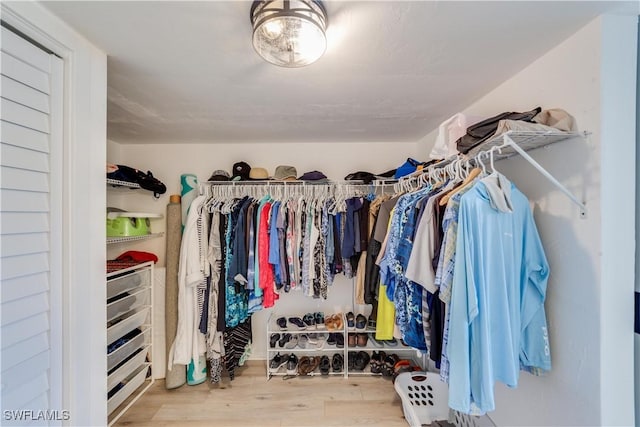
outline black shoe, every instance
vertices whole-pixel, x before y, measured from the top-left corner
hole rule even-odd
[[[344,360],[342,355],[338,353],[337,353],[333,355],[332,360],[332,366],[333,372],[341,372],[343,369],[344,364]]]
[[[275,348],[276,342],[278,342],[280,338],[280,334],[276,333],[274,334],[272,334],[270,338],[270,348]]]
[[[324,321],[324,313],[322,312],[317,312],[314,314],[316,327],[319,329],[323,329],[325,328]]]
[[[291,334],[287,333],[283,334],[278,343],[278,346],[281,348],[285,346],[289,341],[291,337]]]
[[[298,317],[290,317],[288,320],[288,321],[296,326],[301,330],[307,329],[306,328],[305,323]]]
[[[286,329],[287,325],[287,321],[285,317],[281,317],[276,320],[278,326],[282,329]]]
[[[328,375],[331,367],[331,364],[329,359],[326,355],[321,357],[319,365],[321,374],[324,375]]]
[[[364,330],[366,327],[367,323],[367,319],[364,315],[360,314],[358,314],[355,319],[355,328],[358,330]]]
[[[336,335],[338,334],[333,333],[329,333],[329,335],[327,339],[327,344],[330,345],[335,345],[336,343]]]
[[[364,370],[369,363],[370,359],[370,357],[368,353],[363,351],[359,351],[356,355],[355,357],[354,364],[354,369],[360,371],[364,371]]]
[[[295,354],[291,354],[288,359],[286,364],[287,366],[287,374],[291,375],[295,375],[297,372],[298,363],[298,359],[296,355]]]
[[[314,315],[312,313],[308,313],[304,315],[303,320],[303,321],[307,328],[314,328],[316,323]]]
[[[338,348],[344,348],[344,337],[341,333],[337,333],[335,336],[337,349]]]
[[[287,362],[287,358],[286,356],[282,356],[278,353],[271,359],[270,364],[270,371],[272,372],[276,372],[278,371],[280,367],[284,366]]]
[[[348,354],[348,368],[350,371],[355,369],[355,361],[357,354],[357,352],[353,351],[349,351]]]

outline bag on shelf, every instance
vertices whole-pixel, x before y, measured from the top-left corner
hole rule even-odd
[[[133,183],[139,184],[141,188],[154,192],[154,197],[158,198],[160,194],[164,194],[166,191],[166,186],[161,181],[154,177],[151,171],[143,172],[125,165],[115,165],[115,170],[112,168],[107,170],[113,170],[107,173],[107,178]]]
[[[541,108],[538,107],[532,110],[523,113],[513,112],[505,112],[490,118],[486,119],[468,127],[465,135],[460,138],[456,141],[456,145],[459,152],[465,154],[475,147],[489,139],[495,134],[498,124],[502,120],[517,120],[531,122],[536,115],[541,112]]]

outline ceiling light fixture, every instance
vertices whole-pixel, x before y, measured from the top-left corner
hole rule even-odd
[[[253,45],[257,53],[268,62],[279,66],[293,68],[308,65],[319,59],[324,53],[326,49],[326,38],[325,33],[328,23],[326,11],[322,3],[317,0],[255,0],[251,8],[251,21],[253,28]]]

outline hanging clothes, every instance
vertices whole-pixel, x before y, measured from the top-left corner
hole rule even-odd
[[[549,370],[551,366],[544,302],[549,269],[527,199],[516,187],[502,176],[479,182],[461,197],[450,310],[450,328],[448,336],[449,376],[449,407],[467,413],[474,411],[487,412],[495,409],[493,385],[498,380],[511,387],[517,386],[521,366]]]

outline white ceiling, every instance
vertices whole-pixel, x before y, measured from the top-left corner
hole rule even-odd
[[[108,138],[121,143],[321,141],[416,141],[436,127],[443,119],[460,110],[542,55],[602,12],[621,6],[615,2],[570,2],[336,1],[325,2],[329,18],[327,53],[316,63],[299,69],[285,69],[266,63],[252,49],[249,17],[250,1],[173,2],[163,1],[123,2],[68,2],[47,2],[43,4],[108,54]]]

